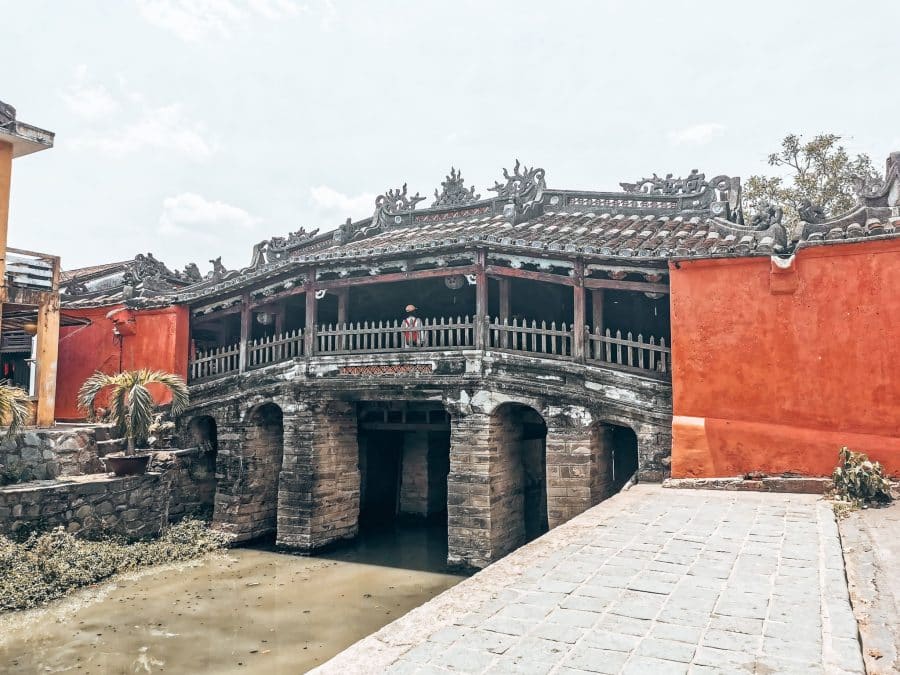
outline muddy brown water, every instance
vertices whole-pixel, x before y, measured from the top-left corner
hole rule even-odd
[[[0,616],[0,673],[265,673],[269,675],[305,672],[463,579],[446,569],[446,529],[438,527],[397,527],[365,533],[354,543],[321,557],[300,557],[264,548],[234,549],[188,565],[170,566],[118,579],[95,589],[87,589],[46,608]]]

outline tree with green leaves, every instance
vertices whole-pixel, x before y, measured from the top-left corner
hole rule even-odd
[[[848,212],[859,202],[860,195],[878,188],[883,180],[881,172],[876,168],[867,154],[861,154],[851,157],[841,143],[841,136],[833,134],[820,134],[807,141],[799,135],[791,134],[783,138],[780,151],[768,155],[768,164],[785,172],[783,176],[752,175],[745,183],[743,193],[745,211],[751,214],[759,212],[771,204],[781,205],[788,222],[821,220]]]
[[[6,381],[0,381],[0,418],[7,427],[6,436],[12,435],[28,423],[31,417],[31,401],[27,392],[21,388],[13,385]]]
[[[188,387],[181,377],[166,372],[142,369],[110,375],[97,371],[85,381],[78,393],[78,407],[92,419],[96,418],[98,399],[103,392],[108,392],[109,398],[108,418],[114,423],[116,432],[127,441],[126,455],[133,455],[136,447],[146,445],[154,422],[154,415],[159,405],[148,386],[158,385],[171,394],[172,399],[170,411],[172,415],[178,415],[186,408],[189,400]]]

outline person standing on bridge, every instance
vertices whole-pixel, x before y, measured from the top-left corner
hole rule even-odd
[[[414,346],[419,347],[425,346],[425,335],[422,322],[414,313],[418,310],[413,304],[408,304],[405,309],[407,316],[403,320],[401,324],[404,347],[410,347]]]

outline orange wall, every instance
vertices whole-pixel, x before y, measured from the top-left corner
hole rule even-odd
[[[673,477],[736,476],[753,470],[775,475],[785,472],[828,476],[836,465],[839,446],[847,445],[883,463],[891,474],[900,476],[900,239],[820,246],[799,250],[790,269],[779,269],[768,257],[671,263],[673,398]]]
[[[111,312],[122,308],[118,306],[79,310],[64,310],[65,315],[85,318],[91,321],[90,325],[64,327],[60,329],[60,342],[57,383],[56,416],[57,420],[72,420],[84,418],[76,404],[78,390],[87,377],[97,370],[108,373],[119,372],[120,347],[113,334],[114,322],[106,316]],[[122,332],[129,332],[133,328],[134,335],[123,335],[121,353],[122,369],[150,368],[187,376],[189,333],[189,315],[187,307],[167,307],[163,308],[132,311],[133,324]],[[116,318],[123,319],[121,312]]]

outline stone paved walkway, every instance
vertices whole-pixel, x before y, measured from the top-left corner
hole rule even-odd
[[[323,673],[595,673],[864,673],[856,622],[850,606],[836,522],[829,505],[812,496],[663,489],[655,485],[640,485],[594,508],[517,551],[346,650],[314,672]]]

